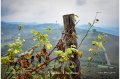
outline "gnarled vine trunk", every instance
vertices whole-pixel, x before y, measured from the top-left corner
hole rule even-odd
[[[64,36],[66,45],[66,49],[67,48],[71,47],[71,45],[75,45],[77,49],[77,38],[73,37],[73,34],[76,34],[75,25],[75,15],[73,14],[67,14],[69,15],[65,15],[63,16],[64,26],[64,31],[65,35]],[[73,59],[71,56],[71,61],[75,63],[75,67],[72,69],[71,70],[75,73],[72,74],[72,78],[75,79],[80,79],[81,78],[80,75],[80,62],[78,58],[78,56],[75,52],[74,54],[74,55]]]

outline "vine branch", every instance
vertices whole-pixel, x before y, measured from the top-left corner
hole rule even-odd
[[[87,36],[89,32],[93,26],[95,24],[98,13],[99,13],[101,12],[96,12],[95,19],[94,19],[92,24],[90,26],[85,35],[78,46],[79,49],[80,47]]]
[[[40,67],[35,68],[32,72],[37,70],[38,68],[38,70],[41,69],[42,65],[43,66],[48,64],[45,62],[44,63],[39,66]],[[59,57],[60,56],[56,57],[50,60],[49,63],[56,59],[61,58]]]

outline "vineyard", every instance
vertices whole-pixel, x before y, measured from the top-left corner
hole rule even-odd
[[[71,14],[63,15],[64,28],[59,37],[61,38],[56,41],[51,42],[49,35],[50,34],[54,33],[53,32],[52,28],[48,27],[44,29],[47,33],[32,29],[30,31],[32,39],[35,44],[36,45],[32,46],[29,43],[30,48],[27,49],[26,44],[26,42],[30,40],[28,39],[29,40],[24,39],[24,38],[21,34],[25,35],[24,30],[24,25],[19,25],[17,30],[19,31],[15,39],[12,39],[15,41],[8,44],[8,48],[7,53],[2,56],[1,59],[2,64],[1,62],[2,79],[104,79],[118,79],[118,67],[116,66],[111,65],[108,55],[106,52],[106,44],[110,42],[107,42],[106,38],[110,36],[105,33],[97,33],[97,35],[93,38],[95,39],[90,40],[90,44],[91,44],[87,51],[90,53],[87,56],[86,62],[83,67],[82,59],[85,55],[83,51],[82,50],[84,41],[89,38],[89,34],[92,28],[97,23],[99,23],[99,18],[98,20],[97,16],[100,12],[96,12],[96,15],[92,23],[88,23],[89,27],[90,26],[81,40],[82,41],[78,41],[78,34],[75,27],[79,21],[76,21],[74,17],[79,18],[77,15]],[[98,56],[100,56],[101,52],[103,57],[104,54],[105,58],[101,61],[103,61],[102,64],[96,64],[95,60],[96,60]],[[110,70],[110,73],[114,74],[114,76],[109,74],[105,75],[101,75],[102,71],[109,72]],[[97,70],[96,67],[100,67]],[[53,44],[53,42],[55,43],[57,44]],[[88,48],[84,48],[85,50]],[[95,30],[92,31],[96,32]]]

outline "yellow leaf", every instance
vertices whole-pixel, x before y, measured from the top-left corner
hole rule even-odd
[[[32,54],[27,54],[23,56],[27,59],[30,59],[32,56]]]
[[[91,48],[90,47],[89,52],[91,52],[95,49]]]
[[[93,61],[93,58],[92,57],[88,57],[88,61],[91,62]]]
[[[77,53],[80,58],[83,56],[83,52],[82,51],[78,51]]]
[[[72,52],[71,48],[67,48],[66,50],[67,54],[72,54]]]
[[[9,57],[7,55],[6,57],[2,57],[1,60],[3,64],[7,64],[9,61]]]
[[[39,35],[41,33],[36,30],[31,30],[29,31],[35,35]]]
[[[102,42],[98,42],[97,44],[99,48],[100,46],[105,52],[105,49]]]
[[[75,66],[73,64],[69,67],[71,68],[74,68]]]
[[[47,43],[47,45],[46,43],[47,49],[51,49],[52,48],[52,44],[51,43]]]
[[[20,51],[15,49],[14,52],[15,53],[21,52]]]

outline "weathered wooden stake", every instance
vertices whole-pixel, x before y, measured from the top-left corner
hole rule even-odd
[[[77,48],[77,38],[72,38],[72,35],[75,34],[76,34],[75,25],[75,15],[73,14],[67,14],[69,15],[64,15],[63,18],[64,23],[64,27],[65,37],[64,35],[65,38],[66,48],[71,47],[71,45],[75,45]],[[70,59],[75,63],[75,67],[71,70],[74,72],[72,75],[72,78],[75,79],[80,79],[80,75],[76,74],[74,74],[77,73],[80,73],[80,62],[78,58],[78,55],[75,53],[73,58]],[[71,64],[70,63],[70,65],[71,65]]]

